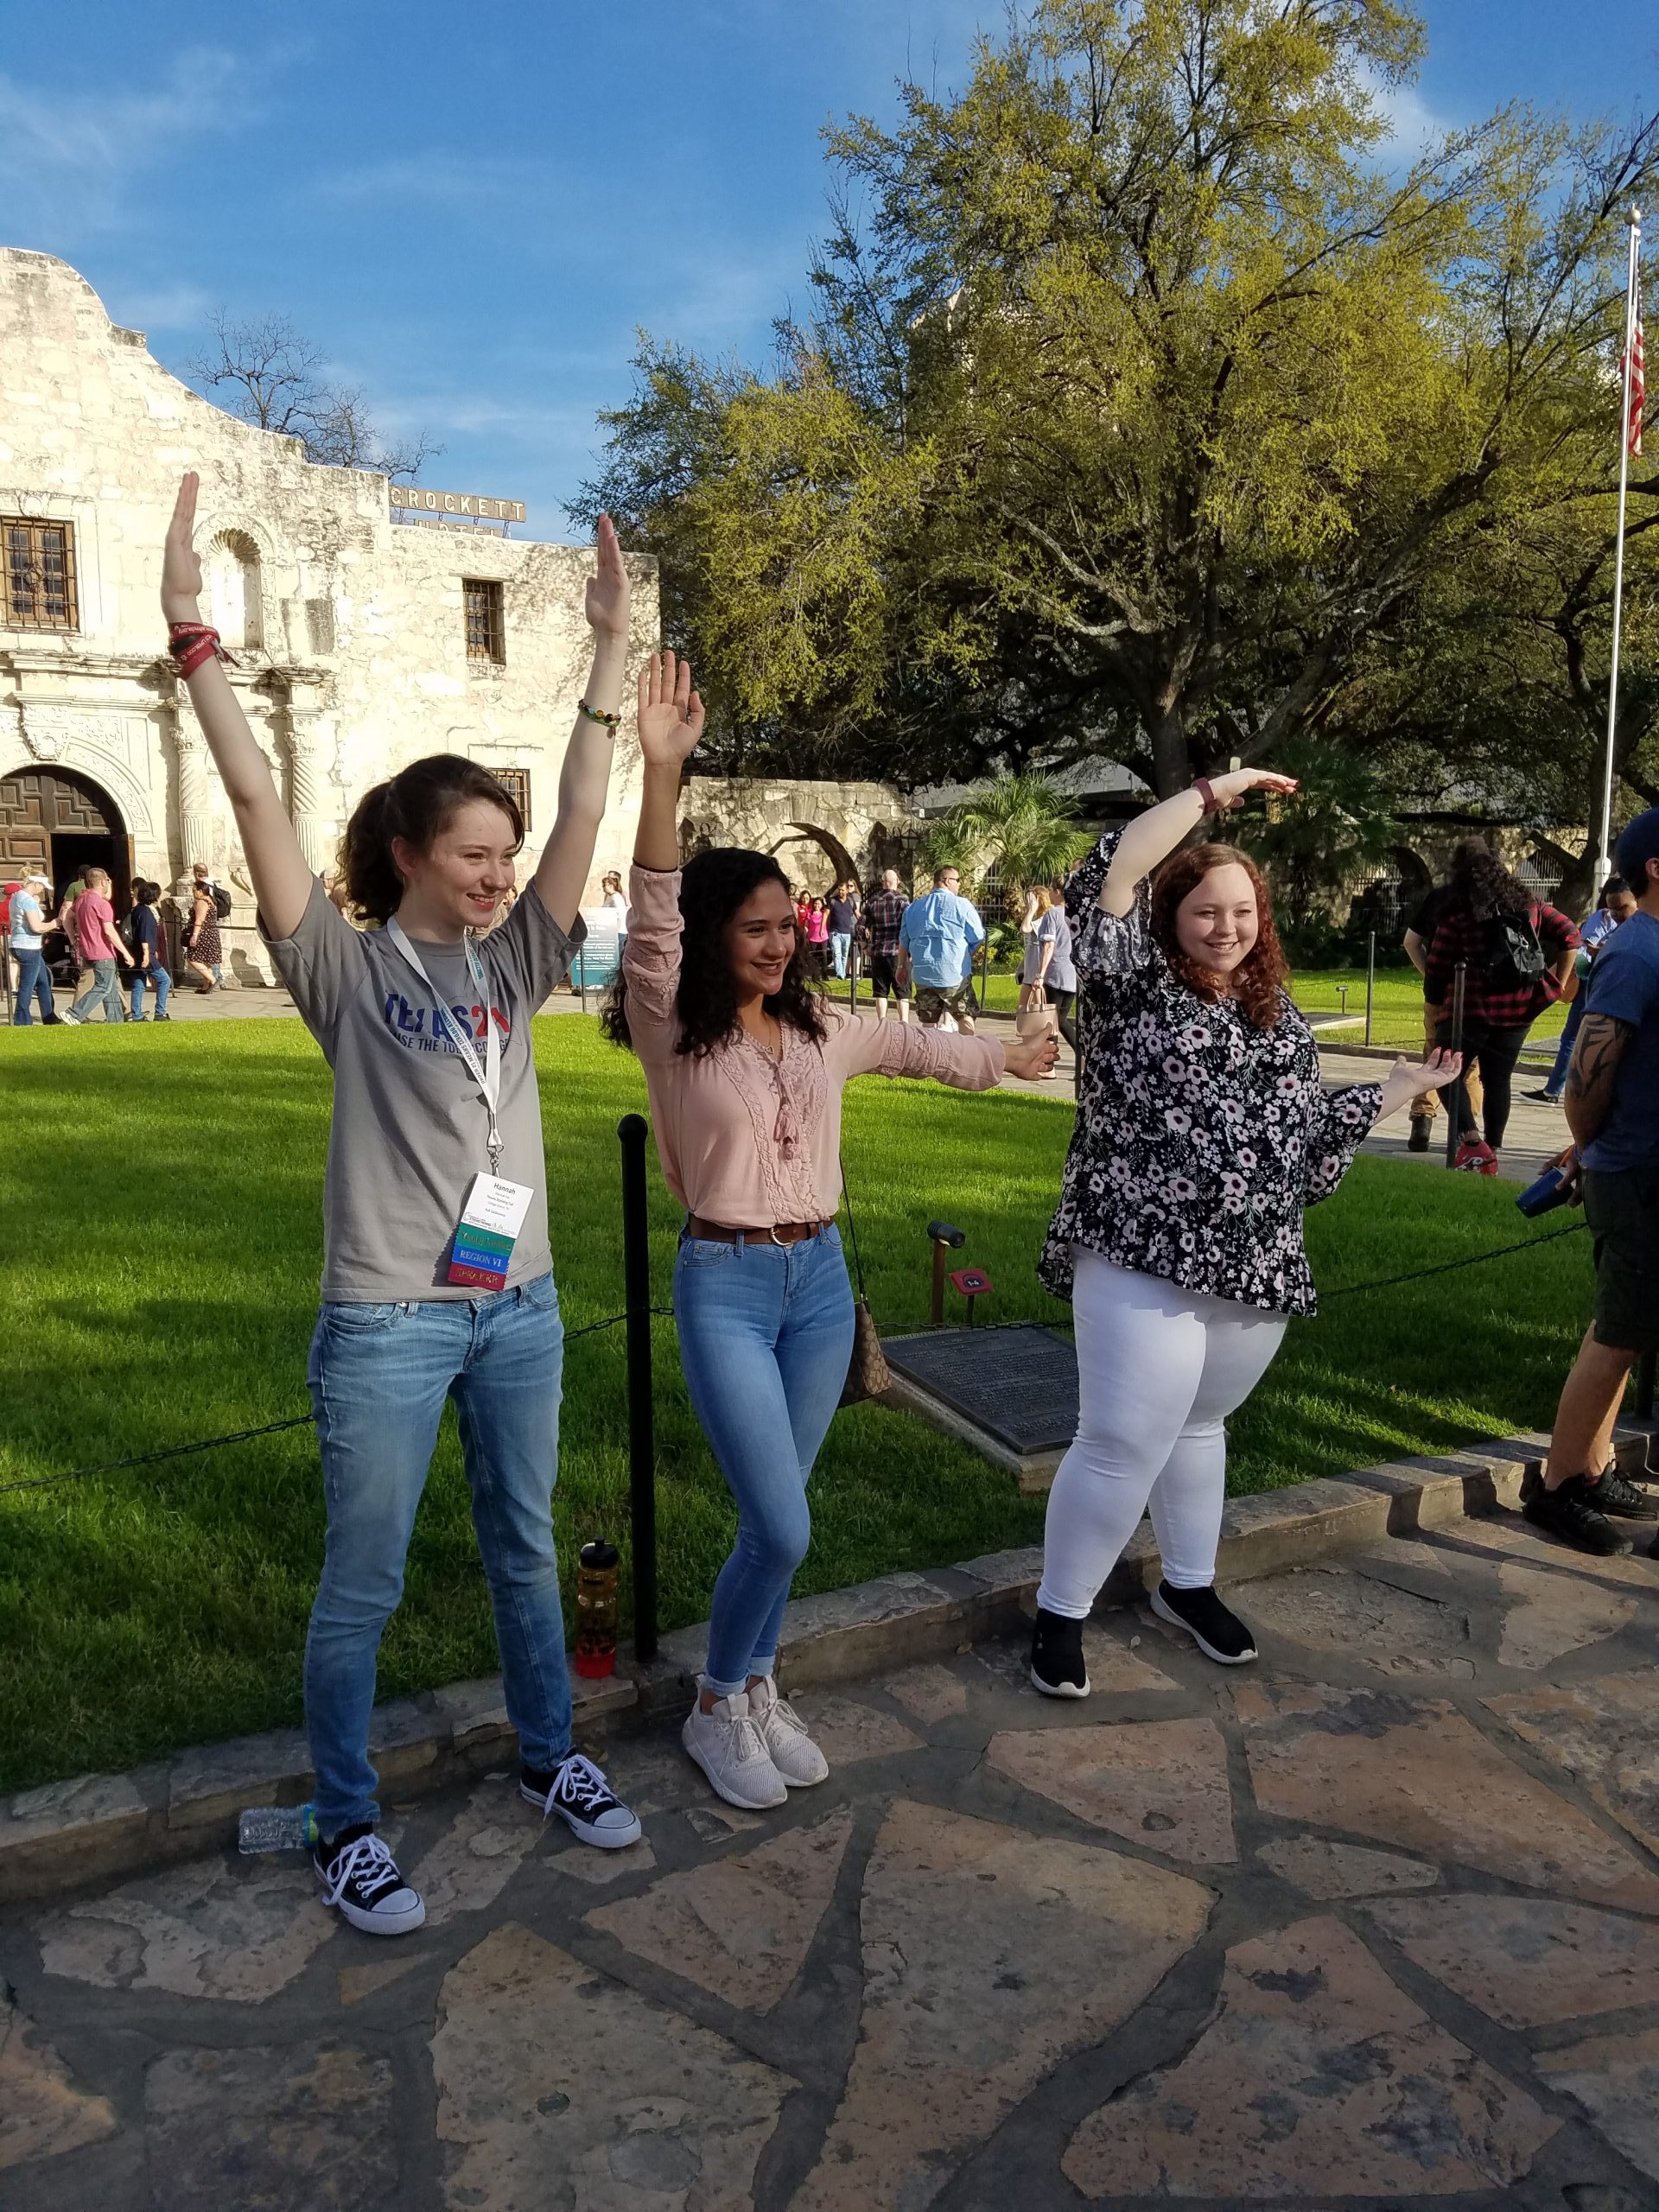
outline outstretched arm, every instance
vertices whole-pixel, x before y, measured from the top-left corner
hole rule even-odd
[[[614,728],[579,710],[561,773],[557,816],[537,868],[534,881],[543,903],[556,924],[567,931],[575,921],[591,868],[598,830],[606,809],[614,743]],[[616,715],[620,706],[629,635],[630,585],[614,529],[608,516],[601,514],[597,525],[597,571],[587,586],[584,613],[594,634],[593,662],[582,702],[601,715]]]
[[[1134,819],[1121,834],[1097,901],[1101,912],[1121,918],[1131,913],[1140,882],[1178,847],[1205,816],[1205,801],[1196,787],[1167,799]],[[1289,794],[1296,789],[1295,779],[1266,771],[1250,768],[1210,779],[1212,799],[1220,811],[1237,806],[1249,790],[1261,788]]]
[[[314,879],[266,763],[219,659],[210,657],[186,679],[189,696],[232,809],[262,918],[272,938],[291,937],[303,916]],[[161,597],[162,614],[168,622],[200,622],[200,563],[193,544],[199,478],[193,471],[183,477],[165,542]]]

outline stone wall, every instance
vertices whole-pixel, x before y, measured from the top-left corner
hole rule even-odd
[[[684,781],[681,804],[682,858],[713,845],[734,845],[774,854],[793,881],[819,896],[850,873],[868,892],[876,887],[882,869],[895,866],[908,884],[925,822],[895,786],[887,784],[693,776]]]
[[[132,842],[132,869],[168,884],[198,858],[235,888],[238,907],[227,935],[237,968],[262,971],[235,826],[201,736],[166,657],[157,598],[162,538],[181,473],[202,475],[198,536],[213,619],[238,651],[234,682],[314,867],[329,864],[349,809],[369,785],[418,755],[444,749],[529,773],[531,826],[522,873],[529,874],[555,816],[558,775],[588,661],[582,595],[593,556],[582,549],[510,540],[463,526],[427,528],[391,523],[384,475],[308,464],[297,442],[244,425],[188,390],[151,358],[142,334],[114,327],[92,289],[65,263],[39,253],[0,249],[0,513],[73,525],[79,620],[67,633],[6,626],[12,610],[0,601],[0,776],[48,763],[90,779],[111,797]],[[626,722],[590,888],[631,852],[640,790],[637,745]],[[504,592],[505,663],[468,658],[463,625],[462,578],[499,581]],[[654,643],[659,630],[655,563],[632,558],[636,655]]]

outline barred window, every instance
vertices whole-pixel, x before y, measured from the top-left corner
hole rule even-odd
[[[463,579],[467,654],[470,660],[487,660],[499,664],[505,663],[505,640],[503,587],[499,582]]]
[[[530,773],[526,769],[513,767],[493,768],[492,772],[514,800],[518,808],[525,831],[529,832],[531,828]]]
[[[0,517],[0,535],[4,554],[5,604],[0,613],[0,626],[71,632],[78,627],[73,525],[62,523],[45,523],[19,517]]]

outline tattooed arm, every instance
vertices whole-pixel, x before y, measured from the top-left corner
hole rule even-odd
[[[1566,1084],[1564,1097],[1566,1116],[1571,1135],[1580,1151],[1599,1135],[1611,1112],[1617,1072],[1635,1025],[1603,1014],[1587,1013],[1583,1020]]]

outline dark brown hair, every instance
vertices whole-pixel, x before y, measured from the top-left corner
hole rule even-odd
[[[682,1033],[676,1048],[680,1054],[702,1058],[734,1035],[738,1027],[737,996],[724,937],[725,927],[753,893],[764,884],[776,883],[791,893],[788,878],[772,856],[744,849],[712,848],[689,860],[682,874],[679,903],[683,922],[682,961],[676,1006]],[[806,988],[799,938],[777,991],[763,1001],[766,1012],[817,1042],[826,1035],[817,996]],[[612,1042],[631,1048],[625,973],[619,976],[602,1018],[602,1029]]]
[[[1269,889],[1259,869],[1244,850],[1229,844],[1211,842],[1178,851],[1163,864],[1154,879],[1151,893],[1151,927],[1175,977],[1199,995],[1214,1000],[1230,995],[1237,1001],[1252,1026],[1262,1031],[1275,1027],[1281,1011],[1280,993],[1290,973],[1275,931]],[[1257,907],[1257,937],[1249,956],[1228,976],[1204,968],[1181,950],[1175,925],[1177,909],[1207,874],[1224,866],[1242,867],[1252,884]]]
[[[464,804],[477,800],[499,807],[512,823],[516,845],[523,843],[524,824],[521,811],[508,790],[486,769],[462,757],[447,753],[428,756],[411,763],[365,793],[351,815],[340,847],[339,865],[349,903],[360,918],[384,923],[397,910],[406,887],[393,859],[393,840],[400,837],[417,849],[425,852]]]

